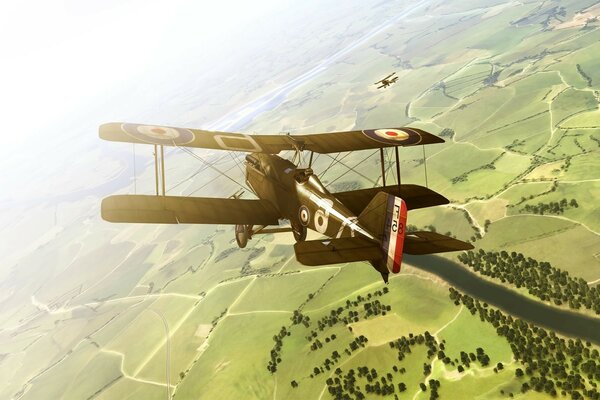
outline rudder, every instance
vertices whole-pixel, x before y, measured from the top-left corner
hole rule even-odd
[[[381,242],[381,250],[383,254],[382,262],[377,269],[384,274],[384,268],[391,272],[396,273],[400,272],[401,266],[407,217],[407,207],[405,202],[399,197],[383,192],[379,192],[371,201],[363,211],[358,218],[359,224],[373,234]]]

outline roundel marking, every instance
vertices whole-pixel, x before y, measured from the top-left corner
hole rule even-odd
[[[307,226],[309,224],[310,220],[310,212],[308,208],[304,205],[299,208],[299,217],[300,221],[303,226]]]
[[[327,231],[328,223],[329,213],[319,209],[315,213],[314,222],[316,231],[323,234]]]
[[[386,129],[366,130],[361,131],[369,138],[382,143],[393,145],[412,145],[420,143],[422,139],[418,131],[408,128],[395,129],[390,128]]]
[[[130,136],[141,141],[148,143],[160,145],[184,145],[192,142],[195,138],[193,132],[187,129],[170,127],[124,123],[122,126],[122,130]]]

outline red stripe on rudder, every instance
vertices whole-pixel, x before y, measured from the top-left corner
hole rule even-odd
[[[398,273],[400,272],[403,254],[403,247],[406,228],[407,216],[407,209],[405,201],[401,199],[399,222],[399,228],[397,234],[396,243],[396,247],[394,253],[393,273]]]

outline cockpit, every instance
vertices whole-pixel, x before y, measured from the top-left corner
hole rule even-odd
[[[311,168],[307,168],[305,169],[297,169],[294,177],[297,182],[302,185],[306,185],[311,187],[316,191],[322,193],[328,193]]]
[[[281,182],[283,182],[290,178],[285,175],[296,169],[295,165],[289,161],[273,155],[255,154],[248,154],[245,158],[248,164],[262,173],[269,178]]]

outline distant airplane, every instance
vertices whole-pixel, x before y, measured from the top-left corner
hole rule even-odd
[[[235,239],[241,249],[256,234],[291,232],[296,240],[294,247],[296,258],[300,263],[311,266],[362,261],[368,261],[388,282],[388,273],[399,273],[403,254],[425,254],[472,249],[471,244],[449,237],[428,231],[406,232],[408,210],[446,204],[448,199],[426,187],[410,184],[400,184],[399,146],[425,145],[444,142],[441,138],[419,129],[408,127],[299,135],[253,135],[126,123],[110,123],[100,126],[100,138],[111,141],[154,144],[156,195],[114,195],[103,199],[101,207],[102,218],[107,221],[116,222],[181,224],[235,224]],[[163,145],[169,146],[214,149],[248,153],[245,158],[246,183],[258,199],[242,199],[239,192],[229,198],[165,196],[164,159]],[[383,186],[335,193],[329,193],[311,169],[314,152],[323,154],[354,151],[379,148]],[[395,148],[398,184],[390,186],[385,185],[385,165],[383,148]],[[327,239],[305,241],[308,229],[324,234]],[[304,169],[298,165],[304,151],[310,152],[310,160]],[[276,154],[286,150],[295,151],[291,162]],[[278,227],[281,219],[290,221],[290,227]],[[162,175],[162,194],[159,195],[159,175]]]
[[[394,72],[379,81],[378,81],[373,84],[377,85],[382,84],[376,88],[379,88],[377,89],[386,88],[397,81],[398,80],[398,76],[393,76],[397,73],[395,72]]]

